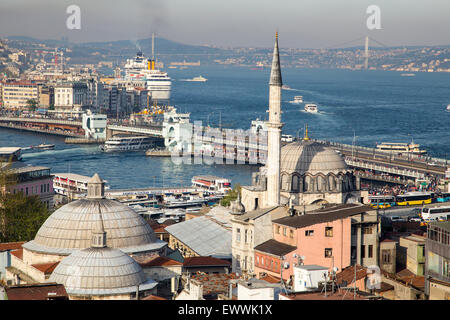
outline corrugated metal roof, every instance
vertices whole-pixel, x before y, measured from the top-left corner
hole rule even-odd
[[[166,227],[166,231],[197,253],[202,256],[214,256],[228,258],[226,257],[231,257],[231,242],[232,238],[231,231],[226,229],[215,222],[205,217],[199,217]]]

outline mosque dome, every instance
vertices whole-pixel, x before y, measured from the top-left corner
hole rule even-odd
[[[108,240],[107,245],[112,248],[118,248],[128,254],[157,250],[163,247],[166,243],[157,239],[152,229],[145,220],[129,207],[116,201],[104,198],[104,183],[96,174],[88,184],[88,194],[87,198],[71,202],[56,210],[43,224],[32,241],[26,243],[22,246],[28,250],[43,253],[61,255],[68,255],[78,250],[90,247],[93,227],[99,222],[99,213],[101,213],[105,230],[108,234]]]
[[[147,278],[144,272],[138,263],[132,258],[120,250],[106,247],[92,247],[76,251],[61,261],[50,276],[49,281],[59,283],[64,285],[66,290],[69,295],[108,295],[129,294],[135,292],[139,285],[139,291],[150,290],[156,286],[157,282]]]
[[[313,141],[309,140],[301,140],[303,141],[289,143],[281,148],[281,158],[280,171],[289,174],[297,173],[297,174],[302,175],[306,173],[313,175],[320,173],[327,175],[331,173],[337,174],[342,173],[346,173],[350,171],[342,157],[333,149]]]

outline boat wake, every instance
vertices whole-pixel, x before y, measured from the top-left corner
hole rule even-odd
[[[83,152],[90,151],[94,151],[100,152],[100,151],[96,145],[95,147],[81,148],[70,148],[59,150],[45,150],[37,152],[25,152],[21,155],[23,159],[28,159],[45,156],[55,156],[69,154],[79,154]]]

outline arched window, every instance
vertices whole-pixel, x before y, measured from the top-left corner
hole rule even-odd
[[[299,191],[299,177],[297,175],[293,175],[292,180],[292,191]]]
[[[335,190],[336,186],[336,181],[334,176],[333,175],[329,175],[328,180],[329,178],[329,190],[331,191]]]

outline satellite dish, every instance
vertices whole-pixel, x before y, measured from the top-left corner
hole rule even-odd
[[[297,258],[298,257],[296,253],[294,253],[293,256],[293,258]]]
[[[284,262],[283,267],[285,268],[283,269],[288,269],[289,267],[289,262]]]
[[[340,269],[338,267],[334,267],[333,270],[335,272],[336,272]]]
[[[302,260],[306,259],[305,258],[305,256],[300,256],[299,258]]]

